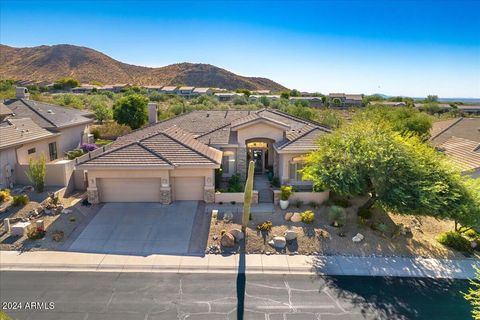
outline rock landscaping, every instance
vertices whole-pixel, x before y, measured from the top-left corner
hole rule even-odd
[[[274,213],[252,213],[246,232],[246,253],[281,254],[370,256],[391,256],[414,257],[447,258],[453,259],[466,258],[463,254],[440,244],[435,238],[438,234],[446,231],[453,230],[454,225],[452,221],[439,221],[429,217],[420,218],[413,216],[388,214],[379,209],[375,209],[363,218],[358,217],[357,212],[358,207],[365,202],[365,198],[359,197],[339,203],[343,205],[330,210],[334,203],[317,206],[301,205],[299,209],[292,205],[286,210],[282,210],[277,206]],[[227,253],[236,252],[238,247],[236,238],[234,234],[241,229],[241,206],[236,210],[229,208],[223,212],[219,204],[217,218],[212,218],[206,253]],[[223,230],[233,236],[228,238],[228,243],[233,246],[225,250],[221,243]],[[302,223],[302,213],[310,209],[314,213],[313,221],[311,214],[305,215]],[[232,245],[232,238],[236,244]]]

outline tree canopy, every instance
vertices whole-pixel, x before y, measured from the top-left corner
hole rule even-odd
[[[355,118],[357,119],[370,120],[376,123],[387,122],[392,126],[393,130],[400,132],[402,135],[415,134],[425,139],[429,137],[432,124],[432,118],[426,114],[412,108],[407,108],[403,107],[399,108],[394,108],[386,106],[369,106],[356,114]]]
[[[352,124],[343,126],[331,134],[320,136],[318,150],[309,155],[303,173],[305,179],[313,180],[314,184],[343,195],[354,195],[367,194],[371,197],[362,208],[369,208],[376,203],[386,210],[401,214],[429,215],[441,219],[449,218],[454,219],[464,225],[478,225],[480,214],[480,182],[463,176],[447,162],[444,156],[428,145],[422,142],[418,136],[410,134],[403,135],[397,131],[387,122],[381,123],[369,120],[355,120]]]
[[[135,129],[142,127],[146,123],[148,119],[148,113],[147,108],[148,102],[148,98],[138,94],[131,94],[121,98],[114,104],[113,117],[119,124],[124,124],[129,126],[130,128]]]
[[[62,79],[56,80],[54,84],[54,88],[59,89],[65,89],[63,90],[70,89],[76,87],[77,87],[81,84],[80,83],[77,79],[71,78],[64,78]]]

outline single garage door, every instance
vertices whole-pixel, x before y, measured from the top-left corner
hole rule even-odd
[[[97,182],[99,192],[100,202],[160,202],[160,193],[161,181],[160,179],[146,178],[130,178],[126,179],[118,178],[100,178]]]
[[[204,200],[204,177],[174,177],[174,192],[175,200]]]

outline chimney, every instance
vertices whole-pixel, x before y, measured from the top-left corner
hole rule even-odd
[[[24,87],[16,87],[16,98],[19,99],[28,99],[29,97],[28,89]]]
[[[148,120],[149,124],[153,124],[157,122],[158,113],[157,112],[157,104],[155,103],[148,103]]]

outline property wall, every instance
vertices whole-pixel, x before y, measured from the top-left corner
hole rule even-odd
[[[294,202],[295,201],[303,201],[304,203],[315,202],[319,204],[323,203],[329,199],[329,191],[326,191],[322,192],[296,192],[291,195],[289,199],[290,203]],[[280,196],[280,190],[274,190],[274,204],[278,205],[279,204]]]
[[[49,156],[49,149],[48,145],[49,143],[57,141],[57,154],[60,159],[62,155],[58,148],[59,141],[58,143],[59,136],[39,141],[26,144],[16,150],[17,156],[17,162],[20,164],[28,164],[30,159],[38,159],[41,155],[45,155],[46,162],[50,161]],[[32,148],[36,148],[36,152],[32,154],[28,154],[28,150]]]
[[[257,138],[266,138],[271,139],[275,141],[281,141],[284,136],[284,131],[277,127],[264,123],[256,123],[243,128],[238,129],[237,134],[237,138],[239,145],[244,145],[247,140]]]
[[[83,124],[81,125],[74,126],[59,130],[61,131],[61,135],[57,143],[57,148],[59,157],[62,157],[66,152],[74,149],[78,147],[81,142],[81,139],[84,133],[87,132],[89,127],[88,124]]]
[[[74,162],[71,160],[60,160],[62,161],[47,163],[46,166],[46,171],[45,186],[60,186],[67,187],[67,191],[70,191],[74,189],[74,181],[72,177],[73,172],[74,168]],[[21,184],[33,184],[28,178],[26,174],[29,166],[26,164],[20,164],[16,163],[15,169],[16,183]]]
[[[15,170],[16,158],[16,153],[14,148],[10,148],[12,149],[8,149],[2,150],[0,152],[0,187],[6,187],[8,182],[16,183],[15,182],[15,173],[13,173],[10,179],[10,181],[7,181],[6,174],[6,168],[7,164],[9,166],[11,170]]]
[[[216,192],[215,195],[215,203],[221,203],[219,202],[228,203],[234,201],[237,203],[243,203],[244,201],[244,194],[243,192],[231,193],[226,193]],[[253,190],[254,195],[253,195],[252,199],[252,203],[256,204],[257,202],[258,204],[258,192],[257,190]]]

